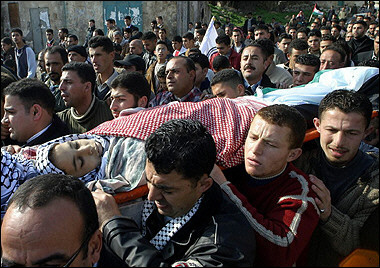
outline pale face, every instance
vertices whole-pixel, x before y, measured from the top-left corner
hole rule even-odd
[[[338,38],[340,34],[340,33],[337,28],[332,28],[331,31],[331,35],[335,37],[336,38]]]
[[[227,55],[230,51],[230,46],[225,44],[216,44],[216,46],[217,50],[220,55]]]
[[[30,127],[35,125],[34,119],[33,108],[26,111],[24,106],[19,97],[17,96],[6,95],[4,105],[4,115],[2,119],[1,123],[9,127],[10,135],[11,138],[20,142],[25,142],[31,137],[35,134],[33,129]]]
[[[284,53],[288,53],[288,49],[289,45],[290,44],[292,40],[291,39],[287,39],[285,38],[280,41],[282,42],[278,42],[278,48],[284,52]]]
[[[52,53],[45,53],[44,57],[45,61],[45,67],[50,79],[56,84],[59,84],[61,75],[62,74],[62,70],[61,70],[64,65],[64,63],[62,59],[61,54],[57,52],[57,53],[50,54]]]
[[[193,181],[186,179],[180,174],[175,171],[173,171],[168,174],[158,174],[155,170],[153,164],[147,161],[145,170],[147,179],[147,184],[149,191],[147,200],[154,201],[158,209],[158,211],[161,215],[168,216],[173,218],[181,216],[187,213],[191,209],[202,194],[203,190],[199,181],[195,186]]]
[[[323,52],[320,57],[320,70],[332,69],[336,69],[344,67],[344,62],[341,61],[341,57],[339,53],[335,51],[331,50],[327,50]]]
[[[155,42],[151,40],[142,40],[143,45],[146,51],[153,52],[155,50],[156,42]]]
[[[213,95],[219,98],[236,98],[244,95],[244,87],[243,90],[239,90],[239,88],[234,88],[232,87],[227,83],[222,82],[220,83],[215,84],[211,87]]]
[[[294,69],[294,65],[296,60],[299,55],[307,54],[308,53],[307,49],[305,50],[298,50],[293,48],[291,52],[291,55],[288,56],[289,60],[289,67],[292,69]]]
[[[321,29],[321,35],[322,37],[331,33],[332,32],[327,29],[323,29],[322,31]]]
[[[256,83],[261,79],[262,75],[266,69],[269,65],[270,64],[269,59],[265,59],[263,54],[260,48],[254,47],[246,47],[242,53],[241,60],[241,64],[240,68],[244,78],[251,84]]]
[[[12,48],[12,44],[8,44],[1,42],[2,51],[6,52],[7,51]]]
[[[350,41],[353,37],[353,33],[351,32],[347,32],[345,36],[345,40],[346,42]]]
[[[133,94],[129,93],[125,88],[117,87],[115,88],[111,88],[111,101],[110,108],[114,117],[115,118],[119,117],[120,112],[125,109],[130,108],[136,107],[138,106]]]
[[[240,32],[236,32],[236,31],[232,33],[232,39],[234,42],[234,44],[240,44],[241,42],[242,37]]]
[[[113,67],[113,63],[115,52],[108,53],[102,49],[104,48],[100,46],[99,47],[93,48],[89,48],[89,53],[93,66],[94,69],[96,73],[103,73],[107,71],[109,69]]]
[[[322,53],[325,48],[333,43],[331,40],[322,40],[320,43],[320,50]]]
[[[178,97],[181,98],[187,94],[193,87],[195,76],[196,75],[194,70],[188,72],[185,64],[185,60],[182,58],[173,58],[167,63],[166,68],[166,72],[167,74],[166,78],[166,82],[168,90]]]
[[[76,71],[62,71],[61,81],[59,87],[63,101],[67,107],[74,107],[76,110],[83,105],[83,100],[88,98],[88,96],[92,94],[91,91],[91,82],[87,82],[83,83],[78,75]]]
[[[376,38],[375,36],[374,45],[374,51],[375,55],[378,55],[379,51],[379,36],[377,36]]]
[[[363,25],[359,24],[354,24],[352,30],[355,39],[358,39],[364,36],[366,31],[365,27]]]
[[[314,78],[315,72],[315,67],[313,66],[305,65],[297,63],[296,63],[294,68],[292,76],[293,76],[293,86],[297,86],[306,84],[310,82]]]
[[[57,198],[47,205],[41,208],[33,209],[27,207],[24,211],[20,211],[16,206],[12,205],[7,212],[4,218],[1,228],[2,240],[1,238],[2,256],[2,260],[5,267],[11,265],[28,267],[37,266],[55,266],[59,267],[64,265],[68,262],[70,258],[81,246],[84,229],[84,220],[77,207],[72,201],[62,198]],[[87,257],[83,260],[84,250],[80,252],[71,265],[73,267],[90,267],[99,260],[100,252],[101,236],[98,231],[92,236],[88,246]]]
[[[294,40],[296,37],[296,30],[295,29],[291,29],[290,28],[289,33],[292,37]]]
[[[307,34],[303,32],[299,32],[298,34],[297,32],[297,39],[301,39],[307,41]]]
[[[281,127],[277,125],[270,124],[264,120],[259,116],[255,116],[250,127],[248,135],[245,144],[244,155],[245,153],[245,169],[248,174],[255,177],[263,178],[279,174],[289,161],[293,150],[289,148],[289,136],[291,132],[288,127]]]
[[[169,53],[169,52],[166,46],[162,44],[158,44],[155,49],[154,53],[160,61],[160,62],[164,62],[166,59],[166,58]]]
[[[181,42],[173,41],[172,42],[172,46],[174,50],[180,50],[182,46],[182,43]]]
[[[141,54],[143,51],[143,47],[137,43],[138,42],[134,40],[130,42],[129,46],[129,50],[130,54],[132,54],[141,55]]]
[[[183,45],[186,49],[193,48],[194,46],[195,41],[192,39],[185,38],[181,39],[183,40]]]
[[[262,39],[266,39],[264,38],[269,39],[270,37],[270,33],[264,30],[258,30],[254,32],[255,34],[255,40]]]
[[[347,114],[336,108],[325,111],[320,119],[314,118],[314,124],[320,135],[320,144],[328,161],[335,166],[343,166],[350,162],[356,156],[361,140],[367,135],[366,131],[365,120],[363,116],[357,113],[353,112]]]
[[[316,36],[312,36],[310,37],[309,37],[307,41],[309,46],[312,51],[319,51],[320,49],[320,38]]]
[[[87,58],[74,51],[70,51],[69,53],[68,51],[68,58],[69,62],[73,62],[71,61],[78,62],[85,62]]]
[[[51,41],[54,37],[52,33],[50,32],[46,32],[46,36],[47,40]]]
[[[11,34],[12,40],[16,45],[22,43],[22,39],[23,37],[17,32],[12,32]]]
[[[101,162],[102,153],[103,149],[100,143],[94,140],[90,139],[80,139],[73,141],[69,141],[55,145],[52,149],[54,152],[55,157],[55,161],[51,159],[52,163],[58,168],[65,172],[65,174],[72,175],[76,177],[80,177],[95,169]]]

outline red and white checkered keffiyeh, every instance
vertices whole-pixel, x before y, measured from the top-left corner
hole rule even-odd
[[[122,116],[113,120],[105,122],[86,133],[90,134],[133,137],[144,140],[163,123],[172,119],[190,119],[199,120],[209,131],[213,137],[216,144],[217,152],[217,164],[223,167],[227,168],[235,166],[243,162],[244,158],[244,143],[253,117],[260,108],[269,105],[264,102],[258,101],[254,99],[241,97],[234,99],[229,99],[215,98],[195,103],[191,102],[175,102],[160,106],[153,107],[127,116]]]

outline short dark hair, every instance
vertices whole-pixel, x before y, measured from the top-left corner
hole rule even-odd
[[[23,35],[23,33],[21,29],[17,28],[13,28],[11,31],[11,33],[16,32],[20,34],[22,37]]]
[[[123,18],[126,19],[127,19],[131,20],[131,16],[127,15]]]
[[[331,92],[326,95],[321,101],[319,105],[318,112],[318,116],[321,121],[322,119],[323,113],[328,110],[337,108],[343,112],[347,114],[352,112],[360,114],[365,118],[366,122],[366,128],[368,128],[371,120],[373,107],[371,102],[367,96],[354,90],[337,89]]]
[[[201,67],[202,69],[206,68],[210,68],[210,66],[209,61],[207,56],[203,54],[192,54],[188,57],[194,61],[194,63],[198,63]]]
[[[179,42],[179,43],[183,43],[182,37],[178,35],[177,35],[173,37],[172,41]]]
[[[225,34],[222,34],[218,36],[215,40],[216,44],[224,44],[228,46],[230,46],[231,42],[231,40],[229,36]]]
[[[260,48],[260,49],[264,56],[264,60],[265,60],[269,57],[274,54],[274,44],[272,40],[268,39],[255,39],[252,43],[244,48],[243,51],[248,47],[255,47]]]
[[[78,41],[78,37],[76,35],[72,34],[71,34],[67,36],[69,37],[67,38],[72,38],[76,41]]]
[[[88,64],[84,62],[77,62],[73,61],[64,65],[62,68],[62,72],[65,71],[75,71],[79,77],[82,83],[89,82],[91,82],[91,86],[92,92],[93,93],[95,88],[96,82],[96,74],[92,66],[93,65]]]
[[[115,88],[119,87],[123,88],[127,92],[133,95],[134,97],[135,103],[138,103],[137,102],[141,97],[146,96],[149,102],[149,100],[151,92],[149,84],[147,80],[144,75],[139,72],[135,71],[129,71],[131,72],[122,73],[117,76],[112,82],[111,84],[111,88]]]
[[[94,30],[94,32],[98,34],[100,36],[104,36],[105,35],[102,29],[97,28],[97,29]]]
[[[288,39],[292,40],[292,36],[291,35],[286,33],[283,33],[279,35],[278,42],[280,42],[284,39]]]
[[[260,24],[256,26],[254,30],[255,31],[259,30],[263,30],[269,33],[269,29],[267,25],[263,24]]]
[[[361,21],[355,21],[354,24],[355,26],[355,24],[359,24],[363,25],[366,30],[368,27],[367,23],[363,20],[359,20]]]
[[[115,24],[116,22],[114,19],[110,18],[105,21],[108,22],[112,24]]]
[[[320,67],[320,61],[319,57],[313,54],[304,54],[300,55],[296,58],[295,63],[301,64],[303,65],[314,66],[315,68],[315,72],[318,72]]]
[[[205,174],[209,175],[216,161],[216,147],[212,136],[207,129],[200,121],[188,119],[173,119],[164,123],[147,138],[145,145],[145,150],[148,161],[152,163],[157,173],[162,174],[168,174],[173,171],[175,171],[182,175],[187,179],[191,179],[196,182]]]
[[[262,108],[257,112],[255,116],[259,116],[268,123],[277,125],[281,127],[288,127],[291,131],[289,138],[289,149],[301,148],[303,143],[307,127],[306,121],[303,115],[295,108],[291,106],[284,104],[276,104],[268,106]]]
[[[314,36],[321,38],[322,36],[321,32],[319,31],[321,30],[315,29],[311,30],[308,34],[308,38]]]
[[[346,58],[346,55],[347,57],[345,50],[341,47],[343,46],[332,44],[330,45],[325,48],[324,48],[322,53],[324,53],[324,52],[329,50],[334,51],[338,53],[339,53],[341,59],[340,62],[345,62]]]
[[[92,37],[89,41],[89,45],[88,43],[89,48],[92,48],[103,47],[103,50],[109,54],[110,53],[114,51],[113,43],[111,39],[107,36],[103,36],[99,35]]]
[[[68,61],[68,54],[67,50],[62,47],[58,45],[57,45],[50,47],[46,48],[45,54],[44,55],[48,54],[52,54],[59,53],[61,57],[63,64],[66,64]]]
[[[190,40],[194,40],[194,34],[190,32],[185,33],[183,36],[182,34],[182,38],[189,39]]]
[[[23,211],[28,208],[37,209],[46,206],[56,199],[62,198],[73,202],[77,207],[84,221],[84,227],[82,241],[84,242],[86,238],[91,237],[99,227],[98,216],[94,199],[90,191],[82,181],[69,175],[59,174],[43,174],[26,181],[18,188],[10,199],[8,204],[8,208],[13,205],[20,210]],[[87,256],[87,249],[88,245],[86,245],[83,250],[85,257]]]
[[[51,115],[53,115],[54,111],[55,102],[55,98],[48,86],[41,81],[35,78],[24,78],[10,84],[3,90],[3,95],[18,96],[22,103],[24,107],[26,112],[28,113],[30,109],[34,104],[38,104],[43,108]]]
[[[148,40],[152,41],[157,40],[157,37],[155,33],[151,31],[150,31],[143,33],[143,34],[141,38],[143,40]]]
[[[196,70],[195,65],[193,60],[188,57],[184,56],[174,56],[176,57],[172,57],[168,60],[170,61],[174,59],[178,59],[179,58],[184,59],[187,72],[189,72],[193,70],[194,71]]]
[[[95,20],[94,19],[90,19],[89,22],[95,23]]]
[[[213,59],[212,64],[213,69],[217,72],[223,69],[230,68],[231,66],[231,65],[228,58],[222,55],[218,55]]]
[[[69,34],[69,32],[67,28],[60,28],[59,31],[60,29],[63,33],[68,34]]]
[[[53,34],[53,29],[49,28],[48,29],[47,28],[45,32],[47,33],[49,33]]]
[[[321,41],[324,41],[329,40],[333,42],[337,41],[336,40],[336,39],[333,35],[329,34],[327,34],[321,37]]]
[[[202,35],[204,36],[206,33],[206,29],[202,28],[198,28],[200,29],[195,29],[195,32],[197,32]]]
[[[9,37],[3,37],[1,40],[1,42],[8,45],[12,45],[12,39]]]
[[[210,86],[221,83],[224,83],[228,85],[232,88],[236,88],[239,84],[243,84],[244,85],[243,79],[239,72],[239,71],[233,69],[227,68],[229,69],[224,69],[217,72],[213,77],[211,81]]]
[[[304,41],[306,40],[295,38],[297,39],[292,40],[290,44],[289,45],[288,52],[291,56],[293,48],[294,49],[299,50],[308,50],[308,46],[309,48],[307,41]]]
[[[157,40],[156,46],[157,48],[157,45],[162,44],[160,45],[165,45],[168,50],[169,50],[169,46],[168,45],[165,41],[159,40],[158,42]]]

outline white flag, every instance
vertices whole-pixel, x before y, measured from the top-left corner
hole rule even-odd
[[[199,48],[202,53],[203,54],[207,56],[210,60],[211,55],[217,52],[216,45],[216,41],[215,41],[218,36],[216,29],[214,25],[215,17],[213,16],[208,26],[207,30]]]

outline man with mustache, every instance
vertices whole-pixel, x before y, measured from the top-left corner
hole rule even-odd
[[[273,84],[265,72],[271,62],[270,53],[265,45],[265,40],[259,39],[258,40],[254,40],[252,44],[244,48],[242,52],[240,64],[240,69],[244,79],[245,91],[245,95],[254,95],[258,86],[263,87],[261,88],[267,87],[276,88],[275,84]]]
[[[46,49],[44,57],[45,64],[45,68],[49,78],[45,83],[53,94],[55,98],[55,109],[54,107],[55,112],[59,112],[67,108],[61,96],[61,92],[59,89],[60,80],[62,73],[61,69],[68,61],[68,54],[66,50],[60,46],[54,46]]]
[[[379,172],[378,149],[364,145],[363,140],[370,131],[370,124],[372,112],[372,104],[366,96],[355,91],[343,90],[336,90],[326,95],[319,104],[318,118],[314,118],[314,124],[320,135],[319,141],[320,145],[314,149],[305,151],[302,155],[294,164],[302,170],[316,176],[311,176],[312,188],[317,194],[315,201],[320,211],[320,221],[312,236],[308,258],[308,266],[337,266],[348,255],[357,248],[364,248],[378,251],[379,246],[378,231],[378,218],[372,216],[378,213],[379,201]],[[365,230],[363,225],[369,226]],[[365,239],[365,232],[369,236]]]

